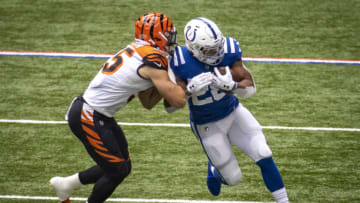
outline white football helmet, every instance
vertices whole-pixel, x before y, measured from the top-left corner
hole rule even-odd
[[[203,63],[214,66],[219,64],[222,60],[224,56],[224,37],[222,33],[216,24],[212,21],[208,19],[203,17],[198,17],[200,18],[195,18],[189,21],[186,25],[184,29],[185,40],[187,49],[193,54],[193,56]]]

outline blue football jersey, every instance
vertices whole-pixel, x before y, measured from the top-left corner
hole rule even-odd
[[[227,94],[223,91],[210,85],[206,88],[197,94],[197,96],[193,95],[187,99],[190,111],[190,120],[196,124],[202,124],[219,120],[230,114],[239,104],[237,97],[232,94]],[[214,72],[214,66],[210,66],[199,61],[189,52],[185,46],[175,48],[172,55],[171,54],[170,66],[176,77],[186,82],[195,76],[204,72]],[[224,57],[221,63],[216,67],[227,66],[231,67],[231,65],[242,58],[242,52],[239,47],[239,43],[234,39],[227,36],[224,45]]]

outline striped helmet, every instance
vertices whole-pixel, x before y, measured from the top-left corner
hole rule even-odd
[[[135,38],[141,40],[148,42],[152,46],[157,47],[164,51],[170,51],[170,46],[177,44],[176,33],[176,29],[172,22],[170,18],[163,14],[158,12],[150,12],[139,17],[135,24]]]
[[[186,25],[184,29],[185,41],[187,49],[193,54],[193,56],[203,63],[214,66],[219,64],[223,60],[224,54],[224,45],[225,39],[222,33],[216,24],[212,21],[208,19],[203,17],[198,17],[200,18],[195,18],[189,21]]]

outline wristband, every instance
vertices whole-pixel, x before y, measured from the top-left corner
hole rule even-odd
[[[238,82],[235,82],[233,89],[234,90],[238,88]]]

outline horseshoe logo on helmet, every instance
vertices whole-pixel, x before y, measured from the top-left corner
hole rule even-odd
[[[193,32],[193,36],[192,39],[189,39],[190,35],[189,37],[189,31],[191,30],[191,26],[188,26],[187,28],[186,35],[186,39],[192,42],[194,41],[196,37],[196,33],[197,29],[195,28]],[[191,36],[191,33],[190,34]]]

